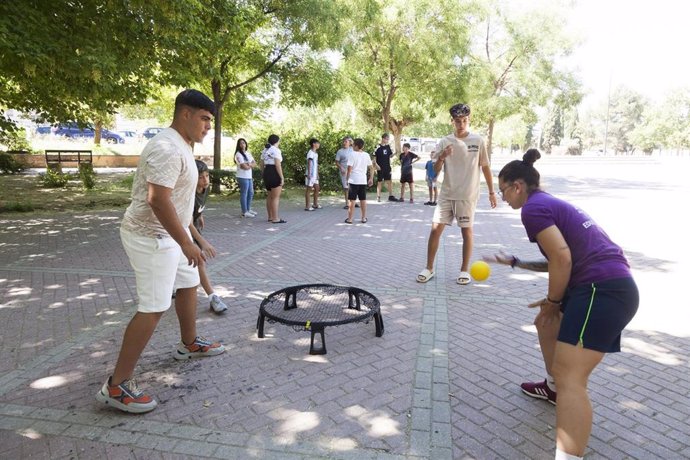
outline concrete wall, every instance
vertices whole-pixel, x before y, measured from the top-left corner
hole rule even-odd
[[[93,155],[93,167],[98,168],[104,167],[117,168],[136,168],[139,160],[139,155]],[[29,168],[46,168],[45,155],[41,154],[10,154],[15,158],[23,163]],[[196,156],[195,158],[202,160],[212,168],[213,158],[207,155],[205,156]],[[68,163],[66,167],[74,166]]]

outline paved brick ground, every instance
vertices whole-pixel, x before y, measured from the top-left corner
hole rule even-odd
[[[447,230],[439,253],[436,278],[424,286],[413,280],[423,265],[432,209],[421,204],[427,199],[420,180],[415,204],[370,203],[368,224],[345,225],[341,200],[324,199],[324,209],[307,214],[297,202],[283,206],[287,225],[270,225],[262,218],[240,219],[236,200],[213,205],[207,212],[207,236],[221,253],[208,267],[216,286],[232,305],[229,314],[218,318],[208,311],[204,295],[199,295],[199,330],[226,343],[228,353],[208,360],[179,363],[170,356],[178,337],[175,313],[166,314],[138,366],[139,382],[161,402],[154,412],[136,417],[98,406],[93,397],[115,362],[122,333],[136,306],[134,280],[117,235],[121,211],[0,219],[0,458],[177,458],[288,459],[329,458],[350,459],[553,458],[555,411],[551,405],[522,396],[517,383],[544,376],[532,321],[534,313],[524,306],[545,294],[545,276],[496,267],[487,282],[456,286],[462,240],[456,226]],[[642,307],[624,337],[624,353],[608,356],[592,376],[590,390],[596,414],[588,458],[690,458],[690,319],[683,289],[690,273],[680,208],[690,189],[684,176],[689,161],[681,159],[552,158],[538,163],[546,188],[583,206],[626,248],[642,293]],[[380,299],[386,328],[384,337],[375,338],[373,323],[326,328],[327,356],[309,356],[309,334],[267,322],[266,339],[255,337],[259,301],[270,292],[289,285],[313,282],[345,284],[367,289]],[[476,255],[503,249],[529,259],[537,256],[536,248],[527,242],[517,214],[505,205],[490,211],[483,194],[475,228]],[[508,159],[495,158],[495,171]]]

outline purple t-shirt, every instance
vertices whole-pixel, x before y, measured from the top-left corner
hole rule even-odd
[[[521,217],[530,242],[537,242],[536,236],[541,231],[553,225],[559,229],[570,249],[572,261],[572,268],[569,283],[569,287],[631,276],[629,265],[620,247],[611,241],[607,234],[584,212],[576,207],[545,192],[537,190],[531,194],[522,209]],[[540,246],[541,253],[546,255]]]

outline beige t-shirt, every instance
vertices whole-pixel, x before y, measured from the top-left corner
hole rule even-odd
[[[143,149],[134,177],[131,196],[132,202],[125,212],[122,223],[122,229],[143,236],[158,238],[170,235],[163,227],[147,202],[148,183],[164,186],[173,190],[171,198],[179,219],[184,228],[188,228],[192,221],[195,191],[198,180],[198,172],[194,159],[192,147],[188,145],[176,130],[172,128],[166,128],[150,140]]]
[[[432,158],[436,160],[448,144],[452,145],[452,154],[445,158],[443,168],[444,176],[439,198],[447,200],[460,200],[477,201],[479,196],[480,174],[480,166],[489,166],[489,158],[483,138],[479,134],[470,133],[464,138],[456,138],[454,134],[450,134],[439,141],[436,146]]]

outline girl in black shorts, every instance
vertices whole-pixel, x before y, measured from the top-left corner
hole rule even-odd
[[[263,180],[268,193],[266,204],[268,217],[268,221],[276,224],[287,222],[279,217],[278,212],[281,191],[284,184],[284,179],[282,167],[282,154],[279,148],[280,139],[278,135],[272,134],[268,137],[268,141],[261,155],[261,165],[263,173]]]
[[[510,162],[499,172],[499,188],[502,198],[514,209],[521,209],[521,217],[529,240],[537,244],[547,260],[533,262],[520,260],[513,256],[498,254],[485,260],[536,271],[549,272],[548,292],[544,298],[528,306],[540,309],[535,321],[547,375],[543,382],[526,382],[521,385],[522,392],[534,398],[547,400],[556,406],[556,459],[579,460],[584,454],[592,427],[592,409],[587,390],[589,376],[607,353],[620,351],[621,332],[637,312],[639,301],[638,289],[631,275],[630,268],[621,248],[609,239],[608,235],[582,210],[541,190],[539,174],[532,164],[541,156],[537,149],[529,149],[522,159]]]

